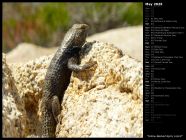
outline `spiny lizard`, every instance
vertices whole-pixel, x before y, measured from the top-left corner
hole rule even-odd
[[[60,111],[60,105],[63,99],[64,93],[68,86],[70,82],[70,79],[72,71],[82,71],[91,67],[97,63],[94,61],[90,63],[89,63],[82,66],[78,65],[79,61],[79,53],[83,45],[87,45],[85,44],[88,29],[88,25],[84,24],[74,24],[72,27],[66,34],[60,48],[59,48],[54,56],[51,61],[46,74],[44,86],[44,92],[42,100],[41,108],[42,116],[41,115],[42,123],[42,137],[55,137],[55,133],[57,122],[58,122],[57,117],[59,115]]]

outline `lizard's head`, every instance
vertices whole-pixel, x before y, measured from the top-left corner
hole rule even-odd
[[[75,45],[80,46],[81,46],[85,43],[87,35],[87,34],[89,27],[87,24],[75,24],[72,26],[72,30],[73,30],[75,34],[74,38],[75,36],[74,41]]]

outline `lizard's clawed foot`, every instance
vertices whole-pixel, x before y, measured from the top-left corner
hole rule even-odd
[[[96,65],[97,63],[97,61],[90,61],[92,62],[88,62],[88,63],[84,65],[84,69],[89,69]]]

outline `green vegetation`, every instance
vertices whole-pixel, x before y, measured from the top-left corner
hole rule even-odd
[[[87,3],[3,3],[3,52],[7,52],[14,48],[18,43],[23,42],[30,42],[39,45],[47,47],[56,46],[60,44],[64,34],[72,24],[77,23],[86,23],[92,27],[88,35],[100,32],[113,28],[123,27],[125,26],[138,25],[143,23],[143,3],[124,3],[119,2],[115,3],[106,3],[102,2],[92,3]]]

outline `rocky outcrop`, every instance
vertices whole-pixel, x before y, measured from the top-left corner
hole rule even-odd
[[[65,93],[64,99],[62,103],[62,108],[61,113],[59,116],[60,121],[57,125],[56,132],[56,137],[132,137],[143,137],[143,72],[142,63],[135,60],[127,55],[123,54],[121,50],[110,44],[99,42],[97,42],[92,45],[91,50],[83,50],[87,54],[81,56],[81,64],[87,63],[89,61],[97,61],[97,65],[94,67],[86,71],[77,73],[73,72],[71,78],[70,83]],[[32,60],[24,64],[12,64],[9,66],[14,80],[10,79],[17,89],[14,94],[23,101],[22,106],[25,113],[21,116],[28,121],[20,122],[20,129],[24,126],[26,126],[19,137],[24,137],[41,136],[40,109],[40,105],[43,92],[43,84],[45,75],[53,54],[49,56],[44,56],[34,60]],[[4,105],[7,100],[3,100],[3,118],[4,128],[6,131],[6,137],[11,134],[11,130],[7,124],[7,116],[6,105]],[[16,115],[11,118],[16,119]],[[2,72],[6,73],[5,68]],[[16,101],[15,105],[19,106]],[[10,90],[13,87],[9,86]]]
[[[28,119],[24,116],[26,116],[26,112],[24,106],[24,100],[21,99],[18,93],[17,87],[16,87],[14,78],[10,69],[9,68],[8,64],[6,63],[6,59],[5,55],[3,55],[2,62],[3,73],[1,74],[3,75],[2,82],[2,99],[3,97],[2,103],[3,107],[2,112],[3,116],[2,117],[3,124],[2,127],[3,137],[24,137],[25,135],[26,120]]]
[[[142,64],[138,62],[126,55],[122,55],[122,51],[109,44],[97,43],[93,45],[91,50],[88,55],[82,59],[82,63],[85,63],[90,60],[97,61],[98,66],[86,72],[74,73],[71,78],[71,82],[66,91],[64,99],[62,105],[62,111],[60,117],[61,122],[57,125],[57,133],[56,131],[58,137],[143,137],[143,88],[142,90],[143,83],[143,79],[142,75],[143,73]]]

